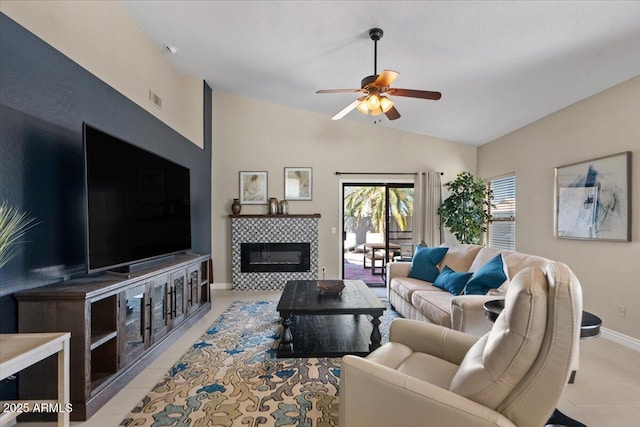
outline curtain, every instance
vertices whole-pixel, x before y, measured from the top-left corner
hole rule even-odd
[[[415,187],[414,206],[414,215],[417,220],[417,232],[414,238],[415,243],[427,246],[439,246],[442,241],[441,221],[437,211],[442,202],[441,183],[441,173],[433,171],[419,172],[414,187]]]

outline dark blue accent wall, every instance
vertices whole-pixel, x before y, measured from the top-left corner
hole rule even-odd
[[[11,295],[18,291],[53,283],[74,276],[82,275],[86,271],[84,195],[82,149],[82,123],[86,122],[106,132],[172,160],[191,169],[191,196],[192,250],[197,253],[211,253],[211,114],[212,110],[211,89],[203,82],[204,151],[158,119],[5,15],[0,13],[0,203],[4,200],[34,216],[39,223],[28,234],[15,259],[0,270],[0,333],[17,332],[15,299]]]

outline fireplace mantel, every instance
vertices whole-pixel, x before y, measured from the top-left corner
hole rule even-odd
[[[320,218],[322,214],[236,214],[230,214],[229,217],[232,218],[270,218],[274,219],[299,218]]]
[[[318,229],[320,214],[305,214],[301,215],[285,214],[281,215],[229,215],[231,223],[232,274],[234,290],[282,290],[287,280],[316,280],[318,276]],[[309,271],[282,271],[260,272],[254,271],[248,272],[242,271],[242,245],[248,243],[308,243],[309,264]]]

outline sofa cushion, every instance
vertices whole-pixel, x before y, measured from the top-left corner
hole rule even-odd
[[[486,247],[483,247],[477,254],[472,263],[467,271],[474,272],[478,271],[482,266],[494,258],[498,255],[502,253],[502,251],[498,249]]]
[[[399,365],[397,370],[410,376],[435,385],[444,389],[448,389],[454,376],[458,370],[458,366],[446,360],[426,353],[414,352]]]
[[[412,294],[411,301],[412,304],[416,309],[419,312],[433,323],[451,328],[451,301],[452,295],[448,292],[438,289],[438,292],[422,291],[417,291]]]
[[[461,244],[453,245],[443,244],[442,247],[447,247],[448,249],[447,253],[440,264],[442,266],[447,265],[455,271],[462,272],[468,272],[476,256],[482,248],[482,246],[476,245]]]
[[[408,346],[402,343],[392,341],[383,345],[366,357],[370,361],[376,363],[439,386],[446,389],[450,386],[451,381],[458,369],[458,365],[437,357],[424,353],[416,352]]]
[[[442,292],[442,290],[433,286],[431,283],[423,281],[418,279],[414,279],[406,277],[396,277],[391,280],[390,284],[390,288],[398,294],[404,299],[411,302],[411,297],[414,291],[433,291]]]
[[[447,266],[445,266],[434,282],[433,286],[443,289],[454,295],[460,295],[469,279],[474,274],[469,272],[456,272]]]
[[[438,265],[449,249],[445,247],[427,247],[418,245],[412,260],[411,269],[408,276],[411,278],[432,282],[436,279],[439,273]]]
[[[478,271],[474,272],[472,276],[468,281],[465,287],[464,292],[465,295],[485,295],[489,290],[498,288],[509,280],[507,273],[507,269],[506,265],[503,261],[501,253],[499,254],[481,267]]]

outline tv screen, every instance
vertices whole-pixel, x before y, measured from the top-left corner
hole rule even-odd
[[[83,127],[87,205],[87,270],[93,272],[116,268],[184,251],[191,248],[190,212],[190,176],[189,169],[122,140],[85,123]]]

